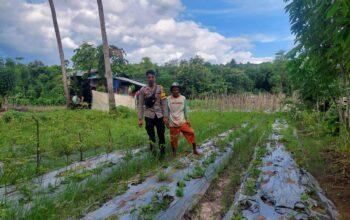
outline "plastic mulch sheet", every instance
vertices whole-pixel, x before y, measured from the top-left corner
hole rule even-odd
[[[80,173],[93,170],[101,166],[105,165],[109,163],[112,165],[118,164],[124,157],[127,151],[117,151],[107,154],[103,154],[94,157],[88,158],[84,161],[76,162],[67,166],[50,172],[42,175],[31,180],[27,183],[22,183],[31,187],[33,196],[36,194],[41,194],[46,191],[50,191],[53,195],[56,191],[60,191],[60,187],[62,189],[65,182],[66,177],[64,174],[68,172]],[[0,188],[0,198],[5,198],[5,195],[7,201],[17,202],[24,197],[24,196],[19,189],[21,187],[21,183],[17,185],[7,186],[5,191],[4,187]],[[136,155],[146,148],[141,148],[139,149],[135,149],[131,151],[131,154]],[[110,168],[102,172],[109,172]]]
[[[86,215],[83,219],[87,220],[94,219],[105,219],[112,216],[118,216],[118,219],[139,219],[140,212],[139,208],[151,203],[152,198],[155,194],[154,190],[164,186],[170,187],[167,195],[172,198],[172,201],[167,209],[162,211],[154,216],[153,219],[181,219],[185,212],[194,206],[205,192],[208,188],[211,181],[215,176],[219,168],[229,159],[233,152],[232,148],[232,144],[226,147],[224,151],[220,151],[215,145],[215,139],[206,142],[202,145],[199,148],[202,153],[202,157],[198,158],[194,158],[191,156],[179,159],[181,161],[186,164],[185,168],[176,169],[175,167],[169,167],[164,171],[170,175],[169,181],[159,182],[156,175],[148,178],[143,182],[138,185],[131,186],[123,195],[117,196],[103,205],[98,209]],[[176,194],[177,183],[193,172],[194,167],[202,165],[204,161],[208,159],[213,154],[217,155],[214,161],[206,167],[204,176],[185,181],[184,193],[183,197],[177,197]],[[220,135],[217,139],[224,138],[232,132],[231,130]]]
[[[254,193],[248,193],[247,188],[252,187],[252,179],[249,169],[238,192],[236,193],[233,205],[225,216],[224,220],[230,220],[234,217],[242,217],[245,219],[266,219],[270,220],[291,219],[301,220],[312,219],[320,219],[324,220],[333,219],[337,219],[337,212],[332,202],[327,198],[317,182],[308,172],[298,166],[284,146],[279,140],[282,136],[278,133],[281,129],[285,129],[287,126],[286,122],[280,122],[277,119],[273,125],[273,133],[270,141],[266,146],[267,153],[260,159],[262,160],[258,168],[260,171],[259,177],[253,183]]]

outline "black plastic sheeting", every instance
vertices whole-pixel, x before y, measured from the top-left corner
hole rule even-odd
[[[328,199],[318,183],[313,176],[303,169],[298,166],[280,141],[281,137],[280,132],[281,129],[286,129],[288,125],[285,121],[276,120],[273,126],[273,133],[270,139],[266,146],[267,153],[262,158],[262,163],[258,168],[261,172],[255,184],[255,194],[249,197],[246,192],[247,183],[250,177],[249,168],[239,189],[235,196],[234,203],[224,218],[224,220],[230,220],[238,216],[248,219],[266,219],[270,220],[291,219],[299,220],[314,219],[319,219],[326,220],[337,219],[338,214],[332,202]]]
[[[44,196],[51,197],[63,191],[67,185],[67,182],[65,182],[66,177],[60,174],[66,172],[71,171],[75,173],[80,173],[93,170],[104,164],[109,164],[110,162],[111,166],[104,168],[98,176],[100,179],[108,176],[113,170],[123,159],[128,151],[122,150],[118,150],[120,151],[115,151],[108,154],[103,154],[93,157],[89,158],[84,161],[76,162],[65,167],[55,170],[33,179],[27,182],[17,185],[6,186],[6,194],[5,192],[5,188],[0,188],[0,201],[4,200],[6,195],[6,201],[10,202],[15,205],[19,203],[19,201],[25,198],[23,194],[20,189],[21,185],[25,185],[30,188],[32,195],[31,194],[32,199],[25,204],[22,203],[23,207],[27,210],[31,208],[33,200],[37,197]],[[130,153],[136,157],[142,156],[142,152],[147,148],[140,148],[129,151]],[[81,181],[78,185],[84,185],[89,181],[97,178],[97,174],[93,174],[93,175]]]
[[[180,159],[183,163],[187,164],[187,167],[183,169],[176,169],[173,167],[168,167],[164,172],[171,174],[168,182],[159,182],[156,176],[149,177],[142,183],[130,187],[123,195],[117,196],[103,205],[98,209],[86,215],[83,219],[87,220],[98,219],[105,219],[112,216],[118,216],[118,219],[127,220],[139,219],[139,212],[132,210],[136,210],[140,207],[151,203],[151,200],[154,194],[154,190],[164,185],[168,186],[170,190],[167,194],[173,198],[173,200],[167,209],[157,214],[154,218],[157,219],[181,219],[185,212],[195,205],[208,188],[210,183],[224,163],[229,159],[233,152],[232,148],[233,144],[230,144],[222,153],[215,145],[215,141],[221,138],[227,137],[233,130],[226,131],[228,132],[223,133],[217,138],[206,142],[199,147],[200,151],[202,151],[202,157],[195,159],[191,156]],[[217,154],[215,161],[206,168],[203,178],[191,179],[185,182],[184,193],[184,197],[177,197],[176,194],[177,183],[182,180],[187,175],[191,174],[195,166],[200,166],[206,159],[210,157],[213,153]],[[247,124],[242,125],[247,127]]]

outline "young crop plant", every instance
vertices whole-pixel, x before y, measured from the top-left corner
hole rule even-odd
[[[183,197],[184,195],[184,189],[186,185],[184,181],[182,180],[181,180],[177,183],[176,196],[179,197]]]
[[[252,178],[248,178],[246,184],[245,189],[245,193],[249,196],[251,196],[255,194],[256,192],[256,180]]]
[[[161,182],[168,181],[170,177],[170,174],[163,171],[160,171],[157,176],[158,181]]]
[[[191,176],[192,175],[188,174],[183,177],[183,181],[190,181],[191,180]]]
[[[180,187],[177,187],[176,192],[176,196],[179,197],[183,197],[184,195],[184,188]]]
[[[204,176],[205,172],[205,170],[200,166],[195,166],[193,171],[190,175],[191,178],[194,179],[200,178]]]
[[[138,210],[139,216],[138,214],[139,219],[150,220],[154,219],[154,216],[159,212],[168,208],[170,204],[173,200],[174,199],[173,197],[168,195],[169,191],[170,193],[170,188],[167,186],[162,186],[154,190],[154,195],[152,196],[151,203],[146,205],[141,206],[136,210]],[[133,211],[136,212],[138,212],[137,211]]]

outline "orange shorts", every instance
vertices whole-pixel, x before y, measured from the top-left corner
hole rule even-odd
[[[173,148],[177,148],[178,146],[178,138],[179,138],[181,131],[189,144],[191,144],[195,143],[195,134],[193,129],[188,123],[184,123],[179,127],[170,127],[170,139],[171,145]]]

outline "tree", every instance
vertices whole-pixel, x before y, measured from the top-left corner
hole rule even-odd
[[[0,107],[4,107],[5,111],[7,110],[7,102],[9,94],[10,94],[14,87],[14,76],[8,68],[1,68],[0,66],[0,98],[3,100],[0,100]]]
[[[338,105],[340,120],[343,125],[347,123],[342,112],[344,107],[342,103],[342,98],[346,96],[350,98],[349,90],[350,68],[350,54],[349,50],[350,44],[349,19],[350,17],[349,0],[321,1],[309,1],[297,0],[295,1],[285,0],[288,4],[285,9],[289,14],[292,33],[296,36],[295,47],[288,54],[292,68],[296,72],[291,72],[292,75],[298,75],[301,79],[304,74],[308,76],[302,79],[309,79],[314,82],[313,84],[324,88],[331,89],[335,82],[339,81],[339,88],[334,91],[339,91],[338,96]],[[350,133],[350,102],[348,102],[347,111],[348,119],[347,128]],[[335,102],[326,94],[324,94],[329,100]],[[294,86],[298,86],[297,82],[293,82]],[[305,93],[307,88],[302,88]],[[318,97],[316,103],[318,103]]]
[[[64,89],[64,93],[66,100],[66,106],[69,107],[70,105],[70,96],[68,86],[66,70],[64,55],[62,43],[58,25],[56,13],[54,4],[53,0],[48,0],[50,5],[52,15],[53,25],[55,30],[56,38],[58,46],[59,53],[61,66],[62,76],[62,80]]]
[[[112,111],[116,109],[116,104],[114,94],[113,86],[113,82],[111,66],[109,56],[109,48],[106,31],[105,24],[103,8],[102,0],[97,0],[100,22],[102,39],[103,45],[104,63],[105,71],[105,75],[107,82],[107,86],[109,102],[109,110]]]
[[[74,50],[74,54],[72,58],[73,63],[74,67],[79,69],[83,71],[87,71],[88,75],[89,74],[93,68],[97,68],[98,64],[98,50],[93,45],[86,42],[83,42],[78,48]]]

